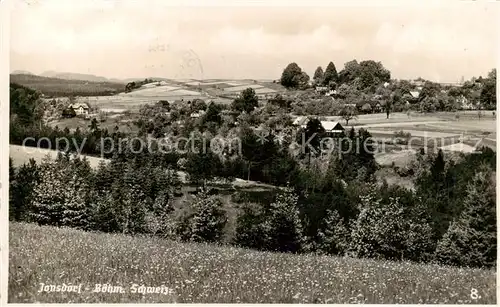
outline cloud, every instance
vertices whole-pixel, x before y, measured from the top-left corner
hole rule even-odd
[[[210,48],[225,53],[233,53],[247,55],[255,54],[260,55],[284,55],[295,54],[299,56],[312,53],[319,50],[325,52],[345,48],[347,44],[345,39],[329,26],[323,25],[309,32],[304,32],[294,35],[283,35],[267,32],[264,27],[249,29],[240,29],[232,27],[227,27],[220,30],[210,39]]]
[[[457,75],[476,75],[495,65],[496,36],[495,13],[482,6],[453,6],[431,7],[427,6],[405,7],[251,7],[165,7],[152,2],[147,3],[115,1],[63,1],[47,0],[36,5],[16,5],[11,17],[11,69],[24,69],[34,71],[55,70],[91,72],[115,77],[146,74],[170,77],[184,73],[200,74],[199,69],[186,66],[185,54],[193,49],[202,63],[204,77],[278,78],[284,66],[293,61],[311,74],[318,65],[324,66],[332,60],[340,71],[344,63],[352,59],[380,61],[393,72],[393,76],[433,76],[437,74],[448,79],[456,79]],[[163,46],[163,52],[150,52],[151,47]]]
[[[459,53],[465,51],[479,56],[484,50],[484,44],[481,37],[474,33],[465,33],[452,25],[447,26],[438,24],[424,24],[419,22],[409,24],[400,26],[390,23],[386,23],[382,24],[374,38],[374,43],[380,47],[384,47],[396,53],[415,53],[430,54],[439,56]]]

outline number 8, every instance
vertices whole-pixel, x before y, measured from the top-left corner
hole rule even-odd
[[[473,288],[471,289],[471,293],[470,295],[473,300],[477,300],[479,298],[478,291],[477,289]]]

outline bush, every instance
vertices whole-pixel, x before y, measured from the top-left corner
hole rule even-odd
[[[324,253],[328,254],[339,255],[343,255],[347,250],[349,244],[350,238],[350,234],[348,229],[345,225],[344,221],[336,210],[328,210],[327,215],[325,221],[325,227],[318,232],[319,241],[317,246],[318,250]]]
[[[196,196],[194,202],[182,212],[177,222],[176,233],[180,236],[180,240],[198,242],[221,242],[223,235],[223,230],[227,222],[227,218],[226,213],[223,209],[221,200],[214,196],[209,196],[207,191],[204,190]]]
[[[411,137],[411,133],[407,132],[405,132],[402,130],[394,133],[395,143],[396,144],[407,145],[409,140]]]
[[[417,212],[412,212],[409,207],[403,206],[399,197],[390,197],[388,204],[383,204],[373,190],[368,195],[361,197],[361,210],[357,219],[352,225],[351,240],[349,246],[349,253],[354,256],[358,257],[381,258],[395,260],[411,260],[420,261],[428,259],[428,254],[433,248],[432,239],[432,229],[426,221],[418,217]]]
[[[265,221],[263,224],[264,232],[266,235],[266,248],[271,251],[290,252],[300,252],[304,243],[302,228],[302,224],[299,215],[299,211],[297,206],[298,198],[292,191],[290,188],[287,188],[279,194],[278,194],[275,201],[271,204]]]
[[[232,243],[240,247],[252,248],[259,250],[264,249],[266,245],[266,235],[264,225],[265,217],[259,204],[245,203],[242,207],[242,213],[239,214],[236,223],[235,236]]]

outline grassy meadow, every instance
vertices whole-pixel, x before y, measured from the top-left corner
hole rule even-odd
[[[41,148],[25,147],[11,144],[9,147],[9,156],[12,160],[14,166],[18,167],[29,162],[32,157],[39,165],[45,157],[50,156],[51,159],[56,159],[59,151]],[[100,161],[104,161],[107,162],[108,160],[97,157],[85,156],[88,160],[91,167],[96,169],[99,165]]]
[[[465,269],[428,265],[310,255],[281,254],[199,244],[178,243],[157,238],[128,236],[117,234],[89,233],[71,229],[62,229],[10,222],[9,284],[8,289],[10,303],[206,303],[442,303],[453,303],[496,304],[496,274],[494,270]],[[82,285],[81,293],[46,292],[38,293],[40,283]],[[130,290],[133,284],[155,287],[169,287],[164,293],[138,294]],[[122,287],[123,293],[92,293],[96,283]],[[470,294],[477,290],[477,299],[472,299]]]

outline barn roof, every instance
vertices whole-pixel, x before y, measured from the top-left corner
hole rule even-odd
[[[338,122],[328,121],[321,121],[321,124],[326,131],[340,130],[344,130],[343,126]]]
[[[307,122],[308,118],[305,116],[300,116],[298,117],[293,121],[293,125],[300,125],[300,126],[305,124]]]
[[[411,94],[413,98],[418,98],[420,94],[418,91],[410,91],[410,95]]]
[[[70,104],[69,107],[75,109],[77,109],[81,107],[85,109],[88,109],[89,108],[87,104],[85,103],[73,103],[75,104]]]

